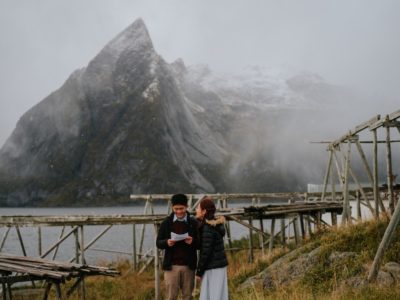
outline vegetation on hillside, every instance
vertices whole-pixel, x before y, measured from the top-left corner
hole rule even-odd
[[[400,299],[400,284],[396,283],[390,287],[373,284],[362,285],[356,288],[344,284],[345,281],[356,276],[366,279],[368,268],[371,264],[387,225],[387,221],[370,221],[333,229],[321,231],[303,243],[301,250],[298,254],[309,252],[319,247],[317,261],[304,275],[301,279],[286,286],[279,286],[273,289],[264,289],[261,280],[246,289],[240,289],[240,285],[249,278],[261,272],[275,261],[294,249],[293,243],[286,248],[278,247],[270,254],[266,248],[266,254],[262,255],[259,249],[255,251],[255,259],[253,263],[248,262],[248,251],[244,250],[228,252],[229,265],[228,269],[229,291],[232,300],[261,299]],[[88,299],[116,299],[120,300],[137,299],[154,299],[155,292],[153,267],[149,269],[140,275],[132,271],[129,260],[120,260],[111,264],[103,262],[99,265],[110,265],[117,268],[121,272],[121,276],[115,278],[105,277],[93,277],[85,280]],[[384,258],[383,264],[390,261],[400,262],[400,230],[398,230]],[[334,263],[327,263],[330,255],[335,252],[353,252],[356,256]],[[248,240],[242,239],[234,242],[234,248],[243,247],[248,247]],[[195,292],[198,297],[199,289],[197,285]],[[164,287],[162,283],[161,292],[164,296]],[[76,294],[72,299],[79,299]],[[255,238],[254,245],[258,244]]]

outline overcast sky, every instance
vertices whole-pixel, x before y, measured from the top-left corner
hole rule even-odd
[[[181,56],[187,64],[207,63],[213,69],[226,72],[239,69],[248,65],[258,65],[273,67],[284,65],[317,73],[328,82],[356,87],[376,96],[377,101],[383,101],[382,111],[370,112],[366,102],[366,119],[378,113],[389,113],[400,108],[400,1],[392,0],[360,1],[344,0],[329,1],[319,0],[259,0],[198,0],[120,1],[98,0],[0,0],[0,146],[11,133],[22,114],[62,84],[72,71],[86,65],[108,41],[139,17],[143,18],[148,28],[157,52],[170,62]]]

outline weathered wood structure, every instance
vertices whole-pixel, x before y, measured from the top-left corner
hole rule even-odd
[[[0,280],[2,287],[3,300],[12,299],[12,293],[11,286],[16,283],[25,282],[45,282],[45,287],[43,299],[47,299],[52,286],[55,286],[56,295],[57,299],[67,299],[80,285],[84,287],[83,283],[85,277],[100,275],[111,276],[119,275],[119,272],[109,268],[79,264],[68,263],[23,256],[17,256],[0,253]],[[74,283],[66,293],[63,293],[61,287],[67,281],[76,279]],[[82,297],[85,298],[84,290]]]
[[[332,142],[328,142],[328,148],[329,156],[323,185],[322,202],[328,197],[327,188],[331,184],[331,192],[330,198],[335,200],[337,196],[335,192],[336,180],[339,180],[342,190],[343,204],[344,208],[342,222],[347,223],[351,222],[352,218],[349,212],[349,193],[348,186],[351,179],[358,187],[358,203],[366,206],[373,214],[377,220],[382,213],[387,217],[391,217],[390,222],[377,252],[368,277],[371,282],[376,279],[384,253],[388,247],[395,230],[400,221],[400,209],[399,202],[400,186],[393,183],[397,175],[393,171],[392,144],[400,141],[392,139],[392,128],[400,133],[400,109],[382,118],[378,115],[359,125],[338,139]],[[367,176],[370,182],[370,189],[362,187],[358,178],[351,166],[350,160],[352,147],[354,145],[358,153]],[[380,187],[378,173],[378,144],[385,144],[386,179],[386,183]],[[372,167],[368,160],[363,148],[361,144],[372,144]],[[360,141],[359,135],[368,132],[371,136],[373,141]],[[382,129],[385,140],[378,141],[378,129]],[[383,202],[383,198],[388,201],[388,212]],[[337,174],[337,178],[335,180],[335,170]],[[372,206],[370,200],[374,201]],[[373,198],[371,199],[371,190]]]
[[[338,195],[344,199],[344,209],[342,223],[351,222],[351,217],[349,211],[349,191],[348,186],[351,179],[358,187],[359,195],[363,199],[359,202],[365,206],[374,214],[375,218],[379,218],[380,212],[386,213],[386,209],[381,199],[380,191],[383,191],[389,202],[389,210],[390,214],[394,214],[394,207],[398,195],[395,194],[392,154],[392,144],[399,141],[391,139],[391,129],[396,128],[400,133],[400,124],[397,120],[400,116],[400,109],[382,118],[378,115],[363,123],[357,126],[336,140],[329,142],[327,149],[329,153],[328,161],[323,184],[323,190],[321,200],[322,202],[328,197],[327,188],[330,184],[331,188],[330,198],[335,200],[338,196],[334,189],[337,182],[342,186],[342,195]],[[361,186],[358,175],[355,174],[350,161],[353,144],[355,146],[360,158],[366,174],[370,182],[370,190],[372,193],[374,205],[371,205],[371,195],[366,188]],[[385,188],[379,186],[378,169],[378,144],[386,143],[386,172],[387,183]],[[361,144],[372,143],[372,168]],[[360,141],[359,135],[368,132],[372,137],[372,141]],[[383,129],[386,136],[385,141],[378,141],[378,129]]]
[[[105,234],[113,225],[132,225],[132,239],[133,243],[132,252],[132,271],[142,272],[152,264],[154,264],[156,293],[156,298],[160,296],[160,252],[155,245],[155,239],[159,224],[167,215],[171,209],[165,204],[166,212],[162,214],[154,214],[154,201],[159,200],[168,202],[172,195],[138,195],[131,198],[145,200],[145,208],[142,215],[86,215],[64,216],[0,216],[0,227],[5,229],[0,246],[0,253],[10,231],[13,227],[17,233],[22,252],[27,255],[24,241],[20,228],[25,226],[38,228],[38,237],[39,253],[41,258],[49,257],[52,253],[52,259],[56,259],[58,248],[67,238],[75,238],[75,253],[68,262],[74,262],[86,263],[85,252],[91,249],[92,245]],[[291,240],[298,243],[313,231],[327,224],[322,221],[321,217],[323,213],[332,213],[332,225],[337,223],[337,214],[342,214],[342,202],[321,202],[316,200],[320,199],[321,194],[293,193],[271,193],[267,194],[224,194],[212,195],[217,202],[218,214],[223,215],[227,218],[227,237],[228,251],[240,250],[231,248],[232,237],[230,230],[230,222],[235,222],[249,229],[249,262],[253,259],[253,252],[256,247],[264,252],[265,246],[269,245],[269,250],[272,251],[274,244],[278,239],[284,246]],[[62,228],[58,240],[47,249],[41,249],[41,229],[45,226],[57,226]],[[85,241],[84,226],[100,225],[105,227],[89,242]],[[144,250],[145,226],[151,226],[153,230],[154,242],[152,248]],[[196,206],[202,195],[189,195],[191,211]],[[228,202],[240,201],[242,205],[248,203],[247,207],[229,207]],[[253,232],[259,235],[260,244],[256,246],[253,242]],[[270,233],[263,221],[268,220],[274,225]],[[281,226],[280,231],[275,230],[276,220],[281,220]],[[267,205],[272,200],[279,200],[281,204]],[[95,249],[97,251],[111,251],[113,250]],[[137,230],[136,225],[142,226]],[[140,235],[136,236],[138,230]]]

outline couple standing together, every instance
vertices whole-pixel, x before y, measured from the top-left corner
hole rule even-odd
[[[196,209],[196,218],[190,215],[187,210],[188,206],[188,200],[185,194],[177,194],[172,196],[171,201],[173,212],[161,224],[157,238],[157,247],[164,250],[163,270],[166,287],[166,299],[177,299],[180,289],[182,292],[182,298],[185,300],[192,299],[195,277],[201,280],[200,300],[228,300],[227,269],[228,264],[224,249],[224,243],[223,238],[225,234],[224,221],[224,217],[215,217],[216,206],[210,197],[203,197]],[[199,258],[197,262],[197,250],[200,250]],[[176,236],[185,238],[181,240]]]

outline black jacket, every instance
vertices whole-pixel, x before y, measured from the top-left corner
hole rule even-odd
[[[172,212],[161,224],[158,233],[156,243],[157,247],[164,250],[163,270],[172,270],[172,254],[174,250],[174,246],[168,247],[167,240],[171,238],[171,231],[174,215]],[[193,239],[192,244],[188,246],[188,265],[190,269],[194,270],[196,269],[197,257],[196,248],[200,247],[199,246],[198,227],[198,223],[195,218],[190,216],[189,212],[187,212],[189,222],[188,223],[189,228],[188,233]]]
[[[200,253],[199,260],[196,273],[197,276],[202,276],[206,270],[225,267],[228,263],[226,255],[224,249],[224,242],[223,238],[225,234],[225,230],[224,226],[225,218],[223,217],[219,217],[214,220],[208,220],[201,226],[199,231],[200,235]]]

